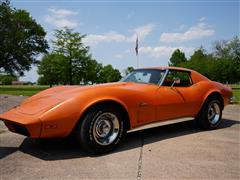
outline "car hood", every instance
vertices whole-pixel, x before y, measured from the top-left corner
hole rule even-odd
[[[27,99],[22,103],[18,107],[17,105],[16,110],[20,112],[25,114],[32,115],[45,112],[46,111],[63,102],[67,100],[83,94],[84,92],[92,90],[96,92],[100,89],[107,88],[129,88],[134,89],[136,85],[135,83],[119,82],[115,83],[110,83],[94,85],[84,86],[59,86],[51,88],[50,88],[35,95]]]

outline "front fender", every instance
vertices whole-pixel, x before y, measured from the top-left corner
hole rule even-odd
[[[65,137],[69,135],[72,131],[79,120],[89,108],[93,106],[98,103],[100,103],[106,101],[113,101],[121,105],[128,113],[128,109],[124,102],[116,98],[107,96],[106,97],[96,98],[86,98],[86,99],[82,97],[69,99],[61,103],[48,111],[41,116],[40,118],[42,122],[42,127],[41,138],[50,137]]]
[[[79,117],[80,110],[79,112],[80,107],[78,106],[78,102],[76,102],[76,100],[72,98],[65,101],[64,101],[46,112],[40,117],[42,124],[41,138],[52,137],[65,137],[69,135]]]

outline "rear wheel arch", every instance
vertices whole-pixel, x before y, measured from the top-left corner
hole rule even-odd
[[[217,128],[222,118],[222,111],[224,107],[222,95],[218,92],[214,91],[207,95],[202,104],[201,108],[199,112],[195,118],[195,125],[200,128],[203,129],[209,130]]]
[[[212,91],[214,92],[209,93],[205,98],[202,104],[203,107],[205,103],[206,102],[210,99],[216,99],[220,101],[221,105],[221,108],[223,111],[224,107],[224,101],[221,93],[217,91]]]

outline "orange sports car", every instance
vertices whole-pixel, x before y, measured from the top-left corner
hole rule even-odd
[[[75,134],[82,148],[88,152],[97,154],[107,152],[116,147],[123,138],[127,131],[150,123],[164,121],[184,117],[194,117],[197,125],[202,128],[207,129],[213,129],[217,127],[221,121],[222,111],[225,105],[230,103],[232,96],[232,90],[229,88],[217,82],[213,82],[197,72],[189,69],[173,67],[154,67],[148,68],[136,69],[119,82],[85,86],[59,86],[48,89],[37,94],[27,99],[18,106],[0,115],[0,119],[3,121],[10,131],[34,138],[66,137],[71,134]]]

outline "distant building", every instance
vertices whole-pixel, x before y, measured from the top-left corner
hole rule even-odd
[[[26,81],[12,81],[12,85],[29,85],[30,83]]]

